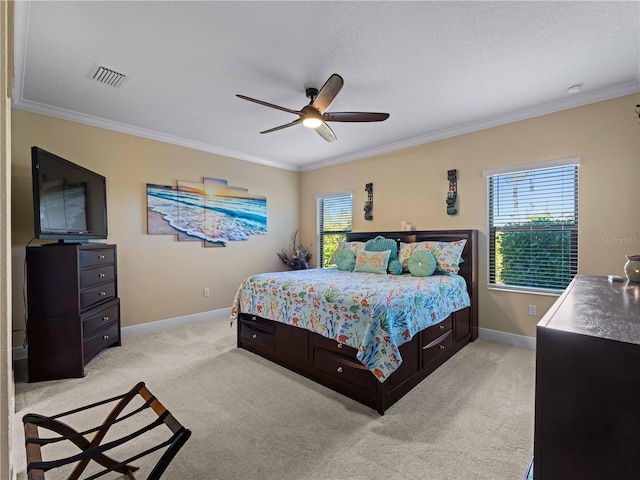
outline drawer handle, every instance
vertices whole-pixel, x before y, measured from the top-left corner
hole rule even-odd
[[[109,335],[104,335],[103,338],[104,340],[108,340],[109,339]]]
[[[98,259],[103,260],[101,259],[105,259],[105,256],[103,255],[98,255]]]
[[[343,347],[344,346],[340,343],[338,343],[337,346],[338,349],[342,349]]]
[[[338,373],[342,373],[343,371],[343,369],[340,365],[337,369],[337,370]]]
[[[439,346],[440,350],[444,350],[446,348],[445,345],[441,345]]]
[[[439,328],[442,330],[446,329],[445,328],[445,326],[443,325],[439,325]]]
[[[257,334],[253,334],[252,337],[253,339],[257,339],[258,335]]]
[[[101,291],[99,294],[101,296],[106,296],[106,292]]]
[[[105,316],[101,319],[104,321],[108,321],[109,319],[109,317],[107,316]]]
[[[103,278],[107,275],[104,273],[99,273],[98,276],[99,278]]]

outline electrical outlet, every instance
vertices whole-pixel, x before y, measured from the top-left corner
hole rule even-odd
[[[203,291],[203,296],[208,297],[210,296],[210,289],[208,288],[204,288]]]
[[[537,315],[537,309],[536,305],[529,305],[528,308],[529,315],[533,316]]]

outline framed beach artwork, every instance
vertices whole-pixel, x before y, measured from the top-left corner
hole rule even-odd
[[[176,234],[179,241],[202,241],[206,247],[226,246],[227,242],[234,241],[248,240],[250,235],[263,235],[267,233],[267,216],[266,197],[249,193],[247,188],[229,186],[226,179],[204,178],[202,182],[178,181],[176,186],[147,184],[147,234],[159,235]]]

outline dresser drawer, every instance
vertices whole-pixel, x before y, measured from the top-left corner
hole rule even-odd
[[[323,349],[335,354],[344,356],[352,359],[355,361],[357,361],[356,357],[357,351],[356,349],[347,345],[341,343],[336,340],[327,338],[317,334],[314,338],[314,347]]]
[[[83,316],[83,336],[85,339],[91,336],[96,332],[113,322],[119,320],[119,302],[88,316]]]
[[[356,360],[351,360],[341,355],[336,355],[322,349],[315,348],[313,363],[314,368],[333,377],[355,385],[371,392],[376,392],[377,385],[378,381],[370,370]]]
[[[447,332],[452,331],[453,321],[453,317],[450,315],[443,321],[424,330],[422,337],[422,345],[423,347],[429,344]]]
[[[240,326],[240,337],[244,340],[261,346],[273,351],[275,348],[275,336],[274,332],[269,332],[249,322],[242,320]]]
[[[79,249],[79,269],[109,264],[109,263],[113,264],[115,260],[115,252],[113,248],[93,248],[89,249]]]
[[[92,336],[84,340],[84,357],[85,363],[87,362],[103,349],[119,341],[118,322],[114,322],[107,327],[99,331]]]
[[[113,264],[110,265],[82,270],[78,273],[80,277],[79,282],[79,287],[82,289],[95,285],[113,281],[115,278],[115,268]]]
[[[423,347],[423,367],[433,361],[449,349],[453,347],[453,333],[450,329],[448,332],[444,334],[440,337]]]
[[[113,299],[116,295],[114,282],[110,282],[105,284],[83,290],[80,293],[80,310],[84,311],[89,308],[100,303]]]

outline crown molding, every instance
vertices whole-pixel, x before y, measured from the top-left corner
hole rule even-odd
[[[333,157],[301,166],[296,166],[274,161],[242,152],[126,124],[21,99],[14,102],[13,107],[22,110],[83,124],[149,139],[264,165],[271,167],[300,172],[309,171],[391,152],[461,135],[557,112],[619,97],[640,92],[640,82],[635,81],[593,92],[577,95],[555,102],[548,103],[517,111],[418,136],[349,154]]]
[[[181,137],[105,119],[34,102],[25,100],[19,100],[13,103],[13,108],[91,126],[149,139],[224,156],[277,168],[297,171],[296,167],[286,164],[275,162],[267,159],[242,152]]]
[[[382,154],[461,135],[553,113],[640,92],[640,83],[637,79],[631,82],[600,90],[577,95],[554,102],[543,104],[502,115],[492,117],[478,121],[442,130],[384,145],[356,153],[335,157],[306,165],[299,171],[308,171]]]

